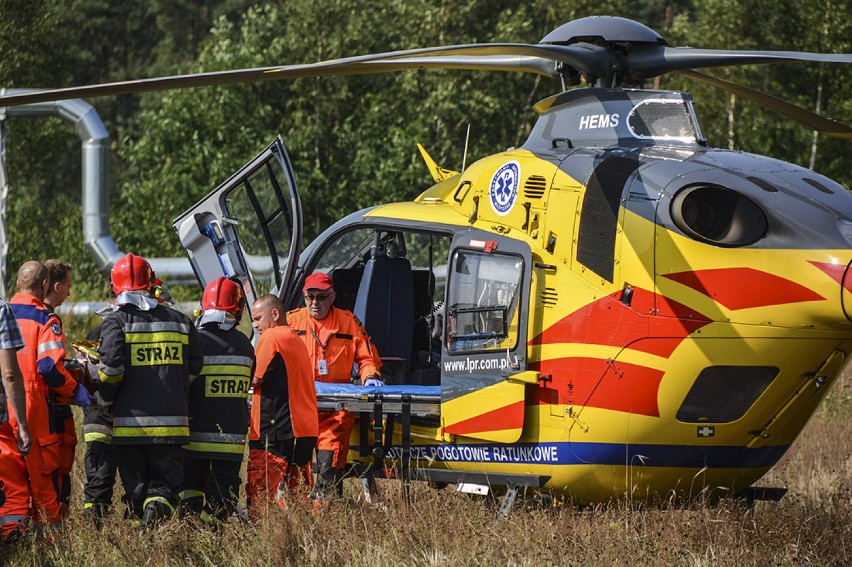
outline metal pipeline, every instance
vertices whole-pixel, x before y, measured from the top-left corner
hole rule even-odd
[[[127,253],[119,249],[111,235],[109,225],[109,194],[111,180],[109,170],[109,134],[94,107],[83,99],[74,99],[7,107],[3,109],[6,117],[29,116],[57,116],[73,124],[82,142],[82,220],[84,245],[100,270],[108,274],[113,264]],[[170,284],[198,284],[187,258],[173,258],[148,258],[156,274]],[[36,89],[0,89],[0,94],[14,94],[34,91]]]

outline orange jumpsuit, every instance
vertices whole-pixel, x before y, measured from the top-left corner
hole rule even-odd
[[[0,508],[0,517],[14,519],[0,525],[0,531],[15,527],[5,524],[15,524],[19,526],[24,522],[13,520],[28,516],[31,498],[33,521],[38,524],[55,524],[61,521],[56,489],[61,459],[58,434],[51,430],[47,397],[51,393],[68,398],[73,397],[78,385],[65,368],[63,362],[66,353],[61,325],[55,316],[50,316],[39,299],[29,293],[18,293],[9,301],[19,326],[26,346],[17,352],[18,362],[23,376],[27,407],[26,414],[31,436],[33,440],[31,451],[25,459],[25,467],[21,466],[14,475],[3,479],[6,493],[6,501]],[[17,427],[16,420],[10,414],[10,422],[13,428]],[[2,447],[4,453],[8,448]]]
[[[338,383],[350,383],[354,363],[358,363],[358,374],[362,383],[372,376],[378,376],[381,363],[376,350],[360,321],[349,311],[332,307],[327,317],[321,320],[312,319],[306,307],[289,312],[287,316],[288,325],[293,328],[304,342],[313,365],[315,381]],[[317,451],[330,451],[334,452],[333,467],[338,470],[344,470],[348,459],[350,437],[355,419],[354,414],[343,411],[319,412],[319,436],[317,444]],[[328,374],[321,375],[320,363],[324,359]]]
[[[70,501],[71,489],[71,483],[70,476],[73,465],[78,439],[74,420],[70,405],[50,405],[51,423],[51,429],[56,432],[59,437],[60,463],[57,491],[62,518],[67,516]],[[44,304],[48,314],[56,318],[63,330],[62,335],[58,340],[65,344],[66,338],[61,319],[56,313],[54,307],[48,304]]]

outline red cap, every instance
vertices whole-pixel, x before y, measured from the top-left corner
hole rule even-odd
[[[313,289],[324,290],[333,289],[333,281],[331,277],[324,273],[320,272],[317,272],[310,275],[306,278],[303,290]]]

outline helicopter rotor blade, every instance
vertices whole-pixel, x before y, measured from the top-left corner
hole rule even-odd
[[[554,61],[540,57],[484,55],[480,56],[435,56],[380,60],[358,64],[360,73],[371,72],[376,73],[423,69],[510,71],[528,72],[550,77],[557,78],[559,74]],[[364,65],[368,66],[369,71],[362,71]]]
[[[555,62],[593,75],[600,74],[611,67],[612,56],[606,48],[586,43],[578,43],[566,46],[522,44],[475,44],[437,47],[380,53],[305,64],[198,73],[38,91],[0,96],[0,107],[77,98],[86,98],[186,88],[311,77],[368,74],[429,67],[456,69],[490,69],[524,71],[557,76]],[[428,56],[444,56],[453,55],[443,60],[434,59],[427,64]]]
[[[691,70],[681,70],[674,73],[702,82],[712,85],[742,97],[795,121],[815,131],[827,136],[841,139],[852,140],[852,128],[844,124],[832,120],[763,92],[699,72]]]
[[[832,54],[786,51],[766,51],[724,50],[689,48],[677,48],[652,45],[640,45],[633,48],[629,54],[627,66],[631,71],[639,73],[647,79],[669,72],[699,68],[787,62],[852,63],[852,54]]]

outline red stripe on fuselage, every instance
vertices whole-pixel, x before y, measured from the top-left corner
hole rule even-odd
[[[842,285],[847,291],[852,292],[852,278],[848,279],[844,285],[843,277],[846,270],[846,265],[832,264],[813,261],[808,261],[813,265],[825,273],[837,283]]]
[[[482,432],[523,428],[524,418],[525,402],[521,400],[516,402],[453,424],[444,428],[444,432],[457,435],[470,435]]]
[[[710,319],[680,303],[640,288],[633,288],[630,307],[621,301],[622,291],[602,298],[581,308],[555,323],[530,341],[530,345],[567,343],[594,344],[629,348],[667,358],[680,343],[691,333],[709,323]]]
[[[746,267],[680,272],[662,276],[693,289],[711,298],[730,310],[735,310],[803,302],[824,300],[824,297],[804,286],[785,278],[769,273]]]
[[[533,388],[530,402],[534,404],[554,404],[553,393],[555,389],[559,404],[593,407],[655,417],[659,417],[658,392],[664,371],[623,362],[581,357],[542,360],[540,363],[530,363],[531,367],[546,376],[552,376],[547,388]]]

